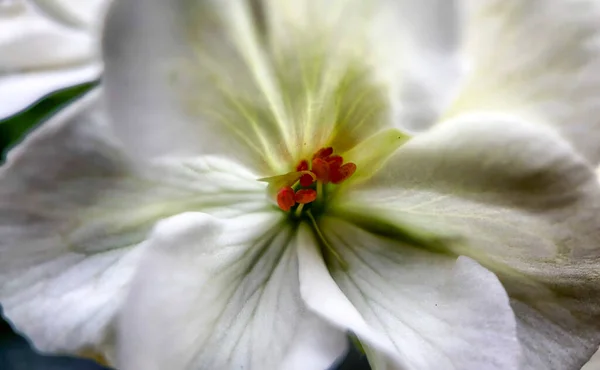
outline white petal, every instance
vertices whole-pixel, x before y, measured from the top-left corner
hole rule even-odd
[[[90,32],[72,29],[64,27],[27,4],[13,11],[0,8],[0,94],[2,101],[0,108],[0,120],[25,108],[43,96],[58,89],[99,78],[100,66],[96,60],[98,48],[97,41]]]
[[[581,370],[599,370],[600,368],[600,352],[596,352],[596,353],[592,358]]]
[[[148,168],[133,168],[127,163],[108,132],[99,97],[99,91],[95,91],[57,114],[9,153],[7,162],[0,172],[0,301],[8,318],[41,350],[56,352],[78,352],[82,350],[98,350],[110,336],[109,326],[120,304],[140,251],[133,247],[144,241],[147,233],[157,220],[189,210],[198,210],[229,216],[269,206],[265,200],[264,185],[254,180],[255,176],[235,164],[216,158],[208,158],[180,161],[172,159]]]
[[[341,329],[349,329],[358,335],[363,341],[377,348],[395,360],[400,361],[391,341],[383,335],[373,330],[336,284],[333,280],[323,261],[323,256],[318,248],[318,241],[314,239],[313,231],[303,224],[299,228],[296,244],[298,256],[301,296],[308,307],[333,324]]]
[[[571,142],[589,160],[596,164],[600,162],[599,132],[600,128],[600,78],[597,72],[600,68],[600,4],[593,0],[574,0],[554,1],[532,0],[468,0],[467,5],[467,44],[466,55],[470,60],[470,71],[462,90],[448,113],[449,117],[469,111],[490,111],[511,112],[534,122],[554,127]]]
[[[102,21],[105,11],[109,4],[113,0],[87,0],[83,2],[78,0],[32,0],[37,6],[47,14],[53,17],[54,20],[62,23],[67,26],[82,28],[86,28],[95,31],[95,27]]]
[[[465,69],[464,61],[459,54],[461,43],[464,9],[460,0],[401,0],[398,19],[403,32],[395,37],[404,37],[403,51],[399,58],[405,57],[404,70],[400,77],[400,94],[397,98],[396,117],[399,125],[412,131],[418,131],[430,127],[447,108],[453,98]]]
[[[29,7],[21,13],[4,16],[0,15],[0,72],[4,73],[25,70],[55,68],[91,61],[96,55],[96,47],[91,34],[67,28],[56,23]]]
[[[119,368],[125,370],[152,369],[246,369],[251,370],[272,369],[309,370],[326,369],[346,350],[347,342],[345,334],[320,320],[305,308],[300,297],[298,278],[298,264],[294,249],[288,246],[294,237],[293,231],[282,212],[252,213],[235,219],[221,220],[201,213],[189,213],[173,217],[158,224],[151,237],[149,248],[142,261],[120,322],[119,349]]]
[[[338,200],[344,204],[335,212],[362,223],[364,227],[406,239],[425,248],[470,256],[497,274],[511,297],[511,305],[517,316],[519,338],[524,346],[523,369],[577,370],[588,360],[600,343],[600,281],[597,274],[600,239],[600,188],[595,174],[584,159],[552,129],[546,126],[525,123],[512,117],[475,115],[444,123],[401,147],[370,183]]]
[[[118,135],[139,158],[169,154],[211,153],[240,159],[267,177],[287,172],[302,158],[310,156],[322,146],[334,146],[338,152],[346,151],[362,139],[391,124],[391,110],[386,80],[376,58],[394,37],[389,33],[382,43],[373,38],[384,32],[372,28],[388,26],[398,34],[397,18],[385,13],[392,6],[386,1],[343,0],[296,2],[267,0],[257,1],[208,1],[125,0],[116,3],[109,15],[104,37],[104,52],[110,111],[120,124],[115,127]],[[394,59],[394,68],[401,62]]]
[[[264,132],[253,133],[251,124],[244,132],[244,126],[235,121],[228,127],[231,117],[217,116],[212,124],[207,124],[206,119],[197,113],[198,97],[205,98],[204,92],[214,84],[218,88],[218,82],[212,82],[210,75],[203,76],[206,66],[192,64],[195,51],[190,37],[195,37],[196,33],[204,34],[202,27],[213,32],[217,49],[225,48],[229,56],[223,55],[219,62],[226,68],[235,62],[239,67],[236,77],[241,74],[243,78],[236,78],[235,86],[244,86],[247,82],[233,50],[227,49],[229,45],[222,33],[221,19],[214,14],[223,7],[218,5],[214,11],[204,2],[197,2],[207,11],[197,16],[213,17],[213,24],[202,18],[193,24],[196,13],[191,2],[154,0],[150,1],[118,1],[109,12],[104,37],[104,57],[106,68],[105,78],[111,112],[119,124],[115,126],[115,131],[131,153],[140,158],[156,157],[164,154],[185,155],[202,153],[235,154],[237,158],[245,158],[249,163],[258,167],[263,160],[261,152],[273,149],[261,145]],[[227,115],[227,111],[219,109],[212,101],[213,115]],[[200,75],[204,81],[207,88],[197,81]],[[197,32],[193,27],[201,28]],[[236,112],[241,116],[245,112]],[[225,137],[231,131],[232,135]]]
[[[112,187],[126,168],[108,139],[102,133],[103,119],[95,108],[96,92],[74,104],[51,119],[8,155],[8,159],[0,173],[0,300],[6,315],[18,329],[31,339],[36,347],[44,351],[73,352],[102,347],[110,334],[108,326],[118,306],[137,259],[137,252],[130,247],[135,244],[134,240],[116,239],[110,247],[101,248],[94,253],[86,253],[88,247],[79,243],[95,244],[92,240],[84,238],[71,238],[70,231],[84,225],[78,225],[78,219],[88,207],[92,208],[102,192],[111,194]]]
[[[96,80],[100,77],[101,67],[99,63],[93,63],[82,67],[77,67],[64,70],[39,71],[33,72],[0,76],[0,96],[2,96],[2,104],[0,104],[0,121],[23,110],[46,95],[64,88]]]
[[[516,369],[518,364],[519,346],[516,336],[516,324],[505,291],[495,276],[470,259],[462,257],[458,259],[434,253],[368,233],[354,225],[335,219],[325,218],[321,224],[325,237],[348,266],[346,270],[336,267],[335,259],[324,251],[335,284],[326,272],[322,258],[315,254],[314,244],[300,245],[300,274],[303,296],[310,308],[337,324],[355,332],[359,339],[369,346],[367,354],[372,365],[385,364],[394,369],[454,369],[458,370],[499,369]],[[339,288],[346,294],[347,299],[339,294]],[[374,366],[375,370],[387,368]],[[345,300],[352,302],[353,307]]]

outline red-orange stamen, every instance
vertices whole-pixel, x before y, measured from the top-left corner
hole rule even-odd
[[[284,211],[289,211],[296,203],[294,191],[290,186],[281,189],[277,194],[277,203],[280,208]]]
[[[326,147],[320,149],[315,153],[310,161],[304,159],[299,161],[296,167],[296,171],[273,177],[261,179],[259,180],[269,182],[270,191],[279,189],[276,195],[277,204],[284,211],[289,211],[294,207],[299,205],[295,212],[297,217],[303,210],[303,205],[309,203],[314,202],[320,194],[316,192],[327,188],[322,186],[329,183],[338,184],[349,178],[355,173],[357,166],[351,162],[345,163],[342,156],[335,154],[332,147]],[[317,182],[316,190],[312,184]]]
[[[343,163],[343,159],[341,156],[337,155],[332,155],[325,159],[328,163],[330,166],[330,168],[339,167],[341,167]]]
[[[356,165],[351,162],[343,164],[340,168],[335,168],[331,171],[330,176],[331,182],[335,184],[339,184],[340,183],[348,178],[353,175],[356,170]]]
[[[317,198],[317,192],[313,189],[299,189],[295,194],[295,201],[300,204],[304,204],[312,202]]]
[[[328,183],[329,181],[329,174],[330,170],[329,165],[325,160],[317,157],[313,159],[312,164],[312,171],[315,175],[316,176],[318,181],[320,181],[324,183]]]
[[[319,150],[313,155],[313,159],[318,158],[324,159],[328,157],[333,154],[333,148],[331,147],[327,147]]]
[[[309,169],[309,165],[308,161],[304,160],[302,160],[298,165],[296,168],[296,171],[305,171]]]
[[[314,177],[309,174],[305,174],[300,178],[299,182],[302,187],[309,187],[314,181]]]

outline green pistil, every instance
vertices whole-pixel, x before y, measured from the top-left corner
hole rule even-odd
[[[318,217],[324,213],[327,198],[327,194],[328,186],[320,182],[315,182],[308,187],[301,187],[298,183],[291,187],[296,192],[302,189],[314,189],[317,193],[317,198],[312,202],[305,204],[297,204],[293,206],[289,212],[291,218],[295,220],[301,220],[303,216],[307,211],[311,211],[314,216]]]
[[[302,215],[303,207],[304,209],[305,204],[299,204],[295,210],[293,212],[295,218],[300,219]]]
[[[316,203],[323,204],[325,200],[325,196],[323,183],[319,181],[318,181],[316,186],[317,196]]]

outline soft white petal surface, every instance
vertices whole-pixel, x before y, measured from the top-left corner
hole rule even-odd
[[[53,20],[60,22],[67,26],[88,29],[96,32],[96,28],[103,19],[106,9],[112,0],[88,0],[84,1],[76,0],[31,0],[35,5],[47,15],[53,18]]]
[[[104,52],[110,111],[122,123],[116,127],[117,135],[141,158],[167,154],[214,153],[242,158],[251,166],[267,175],[289,171],[302,156],[310,155],[322,146],[332,145],[339,151],[344,151],[389,122],[386,72],[371,66],[377,57],[388,58],[395,50],[373,41],[385,32],[400,32],[388,10],[395,8],[388,2],[342,1],[281,2],[277,1],[207,1],[124,0],[117,3],[109,14],[104,37]],[[346,135],[334,135],[342,130]]]
[[[404,71],[399,77],[400,86],[398,95],[394,96],[396,118],[399,125],[412,131],[424,130],[434,124],[452,100],[466,68],[465,61],[459,53],[462,45],[465,9],[463,0],[400,0],[397,17],[402,31],[397,37],[403,38],[402,48],[404,54],[398,57],[407,59],[403,64]]]
[[[600,352],[596,352],[596,353],[592,358],[582,369],[583,370],[599,370],[600,368]]]
[[[461,7],[454,1],[367,1],[363,0],[301,1],[207,1],[124,0],[115,5],[109,15],[104,40],[107,85],[110,95],[109,109],[121,124],[115,130],[134,155],[142,158],[167,154],[214,153],[239,157],[267,176],[289,171],[291,166],[323,146],[332,146],[339,152],[345,151],[383,127],[390,126],[394,116],[401,127],[415,129],[437,117],[453,95],[462,68],[456,55],[460,42]]]
[[[337,267],[334,256],[326,254],[332,280],[312,239],[306,235],[299,246],[301,284],[303,296],[309,307],[335,324],[354,332],[367,347],[367,354],[374,369],[410,369],[415,370],[454,369],[458,370],[501,369],[514,369],[518,367],[519,346],[516,334],[516,323],[505,291],[495,276],[472,260],[462,257],[458,259],[428,251],[372,234],[340,219],[326,218],[321,224],[323,234],[348,265],[346,270]],[[340,295],[340,289],[346,296]]]
[[[245,369],[251,370],[274,369],[292,370],[326,369],[346,351],[347,343],[344,332],[334,328],[308,310],[300,298],[297,255],[290,244],[294,237],[294,229],[287,224],[284,214],[277,212],[251,213],[240,217],[224,220],[199,213],[187,213],[173,217],[158,224],[149,240],[149,245],[137,273],[120,322],[118,366],[122,370]]]
[[[510,112],[537,123],[554,127],[571,142],[589,160],[597,165],[600,161],[600,77],[600,21],[600,3],[594,0],[564,0],[556,1],[534,0],[467,0],[467,25],[465,57],[469,60],[469,73],[457,99],[446,116],[453,116],[469,111],[487,111]]]
[[[0,120],[8,117],[25,109],[35,102],[47,95],[58,90],[98,79],[101,71],[101,67],[99,63],[92,63],[85,66],[62,70],[38,71],[26,73],[0,76],[0,96],[2,97],[0,107]]]
[[[37,10],[29,4],[21,11],[16,13],[12,12],[7,14],[0,11],[0,73],[16,72],[39,69],[56,68],[91,61],[97,54],[97,49],[92,34],[89,32],[68,28],[58,23]]]
[[[178,160],[174,158],[146,168],[133,167],[127,163],[108,132],[97,90],[55,115],[8,155],[7,162],[0,171],[0,301],[8,318],[41,350],[56,352],[76,352],[89,349],[98,350],[110,334],[109,326],[115,313],[119,308],[140,251],[137,245],[145,240],[146,234],[159,219],[190,210],[198,210],[228,216],[266,207],[264,184],[255,181],[255,176],[233,163],[216,158]]]
[[[95,106],[96,92],[59,113],[10,153],[0,173],[0,302],[12,323],[31,340],[38,349],[49,351],[81,351],[93,346],[103,346],[110,333],[109,323],[120,303],[122,294],[137,261],[137,253],[131,247],[140,239],[117,238],[107,245],[90,251],[97,243],[93,235],[87,237],[85,232],[78,237],[71,233],[95,226],[82,222],[83,211],[94,206],[99,198],[108,193],[127,170],[110,141],[102,133],[103,119]]]
[[[52,17],[25,1],[17,1],[12,5],[0,5],[0,119],[7,117],[20,111],[47,94],[65,87],[97,79],[101,68],[98,59],[98,43],[96,29],[76,29],[67,27]],[[103,15],[98,9],[89,14],[98,23]]]
[[[474,115],[443,123],[426,134],[416,137],[399,149],[379,173],[360,189],[348,193],[339,199],[339,214],[361,224],[365,228],[407,238],[425,248],[470,256],[497,274],[511,297],[511,305],[517,316],[519,338],[524,347],[521,369],[576,370],[589,359],[600,343],[600,279],[598,272],[600,261],[600,188],[594,171],[580,155],[552,129],[546,126],[525,123],[513,117]]]

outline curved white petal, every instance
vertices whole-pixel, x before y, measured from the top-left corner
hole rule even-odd
[[[527,120],[553,127],[563,135],[589,160],[596,165],[600,162],[600,136],[600,78],[597,72],[600,68],[600,4],[593,0],[567,0],[555,1],[533,0],[467,0],[467,46],[465,55],[469,60],[470,71],[461,90],[447,115],[449,117],[469,111],[485,111],[508,112],[519,115]]]
[[[396,96],[395,117],[398,125],[411,131],[420,131],[428,128],[435,123],[451,102],[465,71],[465,61],[460,54],[464,24],[464,3],[459,0],[400,0],[398,19],[402,32],[395,37],[403,37],[402,53],[398,57],[406,59],[403,63],[403,73],[398,77],[400,85]]]
[[[112,319],[119,308],[142,246],[137,247],[157,220],[189,210],[197,210],[229,216],[267,207],[264,185],[255,180],[255,176],[236,164],[216,158],[178,160],[174,158],[142,168],[134,167],[127,163],[108,132],[98,91],[94,91],[58,113],[9,153],[7,163],[0,169],[0,301],[13,324],[31,340],[39,350],[55,352],[103,351],[102,345],[110,345]]]
[[[519,361],[519,346],[516,334],[516,323],[504,289],[496,277],[473,261],[464,257],[458,259],[424,250],[375,235],[347,222],[327,217],[321,223],[324,236],[348,266],[344,269],[337,267],[333,256],[324,251],[331,278],[312,240],[306,237],[299,246],[300,266],[300,278],[303,296],[309,307],[335,324],[353,331],[368,348],[367,353],[373,369],[454,369],[458,370],[499,369],[516,369]],[[346,296],[340,295],[340,288]]]
[[[600,369],[600,352],[596,352],[596,353],[592,358],[581,370],[596,370]]]
[[[0,303],[4,306],[6,317],[42,351],[75,352],[91,349],[101,350],[110,335],[109,325],[135,265],[138,253],[132,248],[137,241],[117,234],[112,243],[97,250],[88,252],[96,242],[93,237],[74,237],[68,232],[94,225],[78,225],[85,209],[93,208],[99,197],[109,194],[127,168],[108,138],[103,133],[103,117],[96,108],[97,90],[59,113],[8,154],[7,162],[0,170]]]
[[[93,63],[88,65],[65,70],[38,71],[28,73],[0,76],[0,96],[2,97],[0,105],[0,121],[25,109],[32,104],[50,93],[72,86],[96,80],[100,77],[101,67],[99,63]]]
[[[0,70],[1,74],[31,70],[55,68],[89,62],[96,56],[97,51],[93,37],[90,33],[67,28],[46,17],[31,6],[27,6],[24,10],[16,14],[0,14]]]
[[[141,158],[171,154],[210,153],[240,158],[267,177],[290,171],[299,161],[325,146],[334,146],[337,152],[346,151],[381,128],[390,126],[392,113],[390,90],[402,62],[396,58],[403,51],[395,44],[400,42],[399,7],[391,1],[340,0],[284,2],[272,0],[252,1],[208,1],[123,0],[115,4],[109,15],[104,37],[104,53],[110,110],[119,123],[115,128],[119,137]]]
[[[62,23],[67,26],[87,29],[97,31],[95,29],[102,20],[106,9],[112,0],[87,0],[83,2],[76,0],[31,0],[37,7],[55,20]]]
[[[344,333],[330,326],[307,310],[300,297],[298,278],[298,264],[294,248],[288,247],[294,235],[283,214],[277,212],[251,213],[237,218],[222,220],[201,213],[189,213],[173,217],[158,224],[150,237],[148,250],[142,260],[120,321],[118,367],[123,370],[152,369],[243,369],[254,370],[269,369],[310,370],[326,369],[346,351],[347,343]]]
[[[61,88],[97,79],[101,68],[98,59],[98,48],[95,30],[90,29],[80,30],[66,27],[28,3],[23,1],[19,7],[6,9],[0,6],[0,94],[1,98],[0,111],[0,119],[10,116],[25,108],[45,95]],[[93,16],[99,21],[102,15],[94,12]]]
[[[518,334],[524,349],[522,369],[577,370],[588,360],[600,343],[600,280],[597,272],[600,261],[600,187],[594,171],[580,155],[550,127],[523,122],[513,117],[473,115],[446,122],[406,143],[363,188],[348,193],[338,200],[340,217],[348,217],[366,228],[395,237],[402,237],[423,248],[470,256],[497,274],[511,297],[511,305],[518,319]]]

